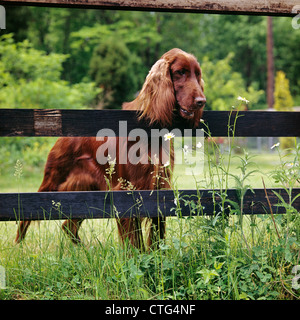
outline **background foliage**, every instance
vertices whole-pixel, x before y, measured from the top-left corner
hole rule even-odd
[[[68,56],[64,54],[51,53],[47,55],[44,51],[40,50],[34,49],[27,39],[16,44],[11,33],[0,37],[0,54],[1,58],[0,65],[0,107],[5,108],[54,108],[58,109],[63,108],[85,108],[89,106],[99,91],[92,82],[84,82],[73,84],[61,79],[61,74],[63,70],[63,64],[66,60]]]
[[[233,96],[244,95],[251,101],[250,108],[255,109],[265,108],[266,102],[264,91],[266,87],[266,17],[227,15],[139,12],[28,7],[8,7],[7,12],[7,29],[0,32],[15,34],[5,39],[6,53],[10,54],[9,67],[4,60],[5,52],[0,52],[1,59],[0,70],[3,80],[12,71],[14,82],[6,83],[0,82],[1,107],[26,107],[81,108],[91,106],[99,108],[120,108],[122,102],[131,100],[140,89],[150,67],[164,52],[174,47],[178,47],[195,55],[202,65],[208,98],[207,109],[223,110],[230,109]],[[300,54],[297,48],[300,38],[300,33],[293,29],[289,18],[273,17],[275,67],[276,71],[283,70],[290,83],[290,90],[296,105],[300,95],[298,72],[300,65]],[[13,99],[11,91],[19,93]],[[40,92],[45,93],[45,99],[40,97]],[[93,85],[92,82],[96,83],[97,91]],[[14,63],[16,67],[10,68]]]

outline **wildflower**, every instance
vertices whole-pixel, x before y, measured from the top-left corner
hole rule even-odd
[[[183,149],[184,155],[188,155],[187,154],[189,150],[187,149],[189,148],[188,145],[184,145]]]
[[[159,163],[159,160],[157,156],[157,154],[154,154],[153,164],[156,165],[160,164]]]
[[[202,147],[202,143],[200,142],[198,142],[196,146],[196,147],[200,149]]]
[[[169,133],[164,135],[164,139],[165,141],[170,140],[176,136],[171,132],[169,132]]]
[[[280,146],[280,142],[277,143],[270,147],[272,148],[270,148],[271,150],[274,149],[275,147],[279,147]]]
[[[59,210],[61,206],[61,202],[60,201],[58,202],[54,202],[56,201],[52,200],[52,207],[53,205],[54,209]]]
[[[287,167],[291,168],[296,167],[300,166],[299,165],[296,161],[296,163],[290,162],[291,163],[287,163]]]
[[[238,96],[237,100],[244,102],[247,104],[249,103],[249,99],[248,101],[246,98],[239,96]]]
[[[170,164],[170,162],[168,160],[164,165],[164,167],[168,167]]]
[[[18,178],[16,179],[20,179],[21,175],[22,177],[23,171],[23,165],[21,161],[19,160],[17,160],[15,165],[15,169],[14,176]]]
[[[115,172],[116,159],[115,157],[112,161],[111,159],[112,159],[110,155],[108,153],[107,161],[108,159],[109,169],[108,167],[105,171],[107,175],[108,174],[111,177]]]
[[[115,167],[116,162],[116,158],[115,158],[112,160],[108,161],[109,165],[111,168]]]

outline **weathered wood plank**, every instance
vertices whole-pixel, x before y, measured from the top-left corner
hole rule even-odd
[[[61,111],[59,110],[34,110],[34,131],[36,136],[53,135],[62,135],[62,122]]]
[[[104,192],[106,191],[80,192],[51,192],[29,193],[0,193],[0,221],[29,220],[50,220],[63,219],[71,217],[76,218],[105,218],[147,216],[153,217],[159,215],[171,216],[180,215],[184,216],[197,215],[214,215],[221,212],[219,204],[221,204],[220,190],[199,190],[200,198],[200,203],[196,190],[179,190],[179,199],[177,202],[177,208],[180,207],[180,211],[175,210],[174,193],[172,190],[163,190],[152,192],[148,190],[130,192],[124,191]],[[244,203],[243,214],[261,214],[270,213],[267,201],[265,195],[264,189],[254,189],[254,193],[248,191],[244,198]],[[285,213],[285,208],[276,205],[280,202],[271,189],[267,190],[274,214],[281,214]],[[229,188],[226,193],[226,198],[239,203],[238,191]],[[288,194],[282,189],[273,189],[280,194],[288,204]],[[293,207],[300,211],[300,196],[293,202]],[[299,188],[293,190],[292,197],[294,198],[300,192]],[[229,212],[228,207],[229,203],[225,201],[225,213]],[[196,210],[191,210],[191,201],[196,205]]]
[[[1,4],[43,5],[50,6],[77,7],[93,8],[114,9],[140,10],[163,11],[199,12],[226,13],[255,14],[276,15],[293,16],[292,8],[299,3],[297,0],[286,0],[282,1],[278,0],[254,0],[250,1],[244,0],[172,0],[66,0],[0,0]]]
[[[119,132],[120,121],[125,121],[127,128],[126,132],[130,132],[133,128],[142,128],[150,137],[151,129],[160,128],[157,126],[148,126],[147,122],[138,122],[135,112],[131,111],[117,110],[48,110],[0,109],[0,136],[96,136],[98,131],[105,128],[113,130],[116,136],[122,136],[122,132]],[[279,112],[257,111],[239,112],[234,135],[241,137],[261,137],[300,136],[300,112]],[[228,136],[228,125],[230,117],[230,124],[232,127],[237,114],[236,112],[220,111],[205,111],[203,115],[204,124],[200,124],[198,129],[209,127],[212,136]],[[172,127],[166,129],[170,130],[177,128],[182,130],[189,127],[188,123],[182,120],[182,118],[176,118]],[[192,134],[196,134],[194,129]]]

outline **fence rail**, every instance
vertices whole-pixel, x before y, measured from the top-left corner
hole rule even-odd
[[[76,7],[108,9],[139,10],[155,11],[188,12],[198,12],[203,13],[207,12],[212,13],[233,13],[244,14],[267,15],[295,16],[294,7],[299,4],[299,0],[286,0],[282,1],[276,0],[252,0],[250,1],[244,0],[170,0],[89,0],[9,0],[1,0],[0,4],[47,6],[72,7]]]
[[[160,127],[156,126],[149,126],[144,122],[138,122],[135,111],[113,110],[74,110],[12,109],[0,109],[0,136],[96,136],[97,132],[103,128],[112,129],[117,137],[119,134],[119,121],[126,121],[127,125],[127,133],[135,128],[141,128],[146,131],[149,136],[152,129]],[[204,128],[209,127],[211,136],[222,137],[226,137],[233,132],[229,131],[228,125],[233,126],[236,118],[238,115],[234,135],[240,137],[276,137],[293,136],[300,137],[300,112],[250,111],[231,112],[225,111],[204,111],[203,118],[205,124],[200,123],[199,128]],[[180,118],[177,118],[169,129],[177,128],[182,130],[189,125]]]
[[[240,204],[239,192],[233,188],[222,192],[219,190],[179,190],[178,196],[175,196],[173,190],[166,190],[152,191],[148,190],[132,191],[115,191],[107,192],[103,191],[81,192],[50,192],[28,193],[0,193],[0,221],[21,220],[53,220],[71,218],[93,218],[138,217],[177,216],[195,216],[223,214],[229,214],[229,205],[234,209],[233,205],[227,201],[229,199],[237,204]],[[243,203],[242,213],[247,215],[254,214],[267,214],[271,212],[266,198],[264,189],[254,189],[253,193],[249,189],[244,196]],[[282,205],[281,201],[273,191],[281,195],[285,202],[289,203],[289,196],[285,190],[275,188],[272,190],[267,190],[268,197],[274,214],[284,214],[286,209]],[[293,203],[293,207],[300,210],[300,196]],[[299,189],[294,189],[291,195],[293,199],[299,193]],[[222,198],[225,199],[225,210],[221,211]]]

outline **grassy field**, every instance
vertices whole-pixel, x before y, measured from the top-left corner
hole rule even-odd
[[[177,217],[168,219],[166,237],[159,250],[151,250],[141,253],[128,244],[122,245],[118,240],[115,220],[88,220],[83,222],[80,232],[84,245],[73,246],[60,229],[61,221],[32,223],[26,239],[21,245],[15,245],[14,241],[17,225],[13,222],[0,222],[0,264],[6,270],[6,289],[0,289],[0,299],[295,299],[299,298],[299,290],[292,288],[292,268],[299,263],[299,236],[300,228],[299,213],[293,211],[291,206],[286,203],[287,215],[276,215],[274,222],[270,215],[252,216],[240,216],[237,211],[232,211],[229,217],[222,216],[222,210],[212,217],[180,218],[180,209]],[[242,154],[238,157],[233,154],[218,157],[214,152],[206,155],[203,174],[196,177],[186,175],[183,166],[176,168],[174,174],[178,189],[209,188],[218,186],[227,182],[229,188],[250,185],[254,188],[262,188],[262,176],[267,187],[280,187],[270,173],[275,170],[279,174],[284,175],[287,165],[295,160],[295,154],[280,159],[277,152],[261,154],[251,159]],[[0,192],[23,192],[36,191],[42,179],[43,166],[23,166],[22,176],[19,180],[14,176],[15,168],[3,171],[0,178]],[[244,180],[243,169],[247,172],[258,170]]]
[[[18,182],[14,174],[15,170],[14,165],[17,160],[15,157],[15,160],[9,168],[1,172],[0,179],[0,188],[1,192],[33,192],[37,191],[43,178],[43,164],[39,166],[24,165],[21,181]],[[251,176],[249,182],[253,188],[263,188],[261,177],[263,177],[267,187],[276,187],[276,185],[270,177],[270,173],[276,169],[276,167],[280,165],[280,160],[277,153],[265,153],[257,155],[251,160],[254,162],[249,165],[249,169],[254,170],[258,170],[255,174]],[[190,175],[186,175],[185,170],[187,166],[183,165],[180,165],[175,168],[174,174],[178,189],[191,189],[196,188],[196,180],[200,188],[204,188],[210,183],[206,180],[212,178],[208,172],[208,168],[207,159],[205,160],[203,173],[194,177]],[[240,160],[237,156],[233,156],[230,161],[230,173],[237,174],[241,171],[237,168],[240,166]],[[235,188],[235,182],[233,178],[229,178],[229,187]],[[290,162],[293,160],[292,156],[287,156],[285,161]],[[223,164],[226,168],[228,164],[228,158],[225,158]],[[217,179],[216,174],[213,178]]]

